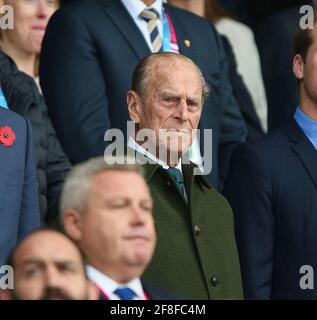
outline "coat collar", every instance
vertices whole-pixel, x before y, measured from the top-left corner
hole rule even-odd
[[[293,118],[286,123],[285,128],[290,142],[291,142],[293,150],[301,161],[307,172],[311,178],[317,189],[317,165],[316,167],[317,159],[317,152],[311,143]]]
[[[199,184],[204,186],[210,189],[212,188],[211,186],[204,176],[205,175],[193,175],[193,171],[195,167],[197,167],[195,164],[191,163],[188,165],[182,165],[182,169],[184,178],[185,186],[187,194],[190,194],[190,185],[191,187],[195,178]],[[156,171],[162,169],[165,173],[165,171],[159,164],[155,163],[156,164],[150,164],[148,163],[144,165],[145,174],[145,178],[148,183],[149,183],[156,172]],[[138,153],[137,152],[137,156],[139,156],[144,157]],[[167,177],[167,172],[166,175]]]

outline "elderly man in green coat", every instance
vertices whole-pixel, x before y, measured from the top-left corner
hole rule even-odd
[[[189,161],[188,149],[197,150],[195,137],[205,99],[209,90],[199,68],[189,59],[179,54],[169,53],[156,53],[140,61],[133,75],[132,88],[127,97],[129,114],[136,127],[136,135],[130,137],[128,143],[130,155],[132,150],[144,165],[147,180],[154,199],[154,217],[157,230],[158,242],[155,254],[144,275],[146,280],[170,289],[182,295],[196,299],[243,299],[239,260],[235,243],[232,211],[227,201],[207,181],[195,165]]]

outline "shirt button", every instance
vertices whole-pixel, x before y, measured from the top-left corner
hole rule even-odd
[[[212,276],[210,280],[210,281],[212,285],[212,286],[216,287],[218,284],[218,280],[216,276]]]
[[[194,230],[195,235],[198,236],[199,236],[201,232],[201,228],[197,225],[195,225]]]

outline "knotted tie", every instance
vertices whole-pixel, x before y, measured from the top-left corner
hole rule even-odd
[[[153,50],[153,53],[159,52],[161,50],[162,44],[162,40],[160,36],[157,24],[158,15],[156,11],[153,9],[144,9],[140,15],[141,18],[147,22],[147,26],[151,41]]]
[[[171,176],[172,176],[175,181],[177,185],[177,186],[183,195],[184,195],[184,182],[182,174],[180,170],[176,168],[169,167],[167,170]]]
[[[133,299],[136,295],[132,289],[126,287],[124,288],[119,288],[114,291],[115,294],[122,300],[133,300]]]

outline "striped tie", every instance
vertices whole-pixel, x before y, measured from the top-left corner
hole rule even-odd
[[[156,11],[153,9],[144,9],[140,15],[141,18],[147,22],[147,25],[148,31],[150,35],[153,51],[154,53],[159,52],[162,46],[162,40],[160,36],[157,24],[158,15]]]

